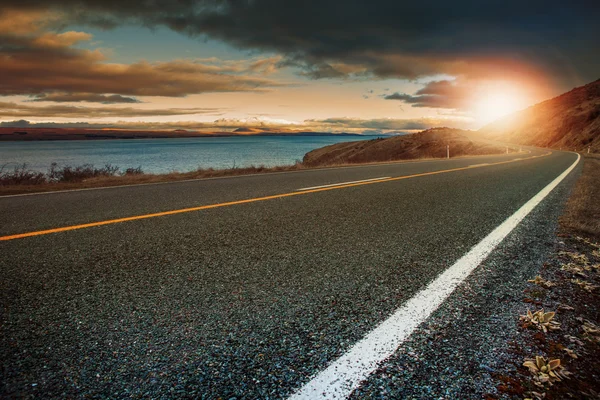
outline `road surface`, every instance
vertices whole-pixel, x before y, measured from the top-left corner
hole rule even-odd
[[[456,262],[575,162],[577,154],[530,149],[530,153],[314,170],[0,198],[0,273],[2,396],[135,398],[287,398],[298,391]],[[573,179],[568,179],[542,203],[556,211],[564,201]],[[378,372],[362,384],[363,390],[392,378]],[[372,393],[356,391],[354,397],[371,397]]]

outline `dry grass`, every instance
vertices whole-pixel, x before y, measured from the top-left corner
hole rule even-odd
[[[195,179],[203,179],[264,173],[271,173],[293,171],[308,169],[317,169],[347,167],[354,167],[358,165],[377,165],[395,163],[409,163],[413,162],[440,159],[429,157],[422,157],[410,160],[403,160],[357,163],[337,163],[324,166],[308,166],[302,163],[286,166],[269,167],[261,166],[253,166],[245,168],[219,169],[200,169],[185,173],[175,172],[165,174],[131,173],[118,174],[111,176],[92,177],[76,182],[48,182],[43,179],[34,184],[21,183],[17,184],[8,182],[3,184],[0,178],[0,196],[44,192],[118,186],[181,181]],[[477,158],[485,155],[464,155],[452,158]]]
[[[109,187],[151,183],[170,182],[194,179],[198,179],[263,173],[267,173],[299,170],[304,168],[300,163],[294,165],[273,167],[255,166],[244,168],[220,169],[200,169],[193,171],[183,173],[175,172],[164,174],[130,173],[94,176],[80,180],[68,181],[49,182],[42,179],[30,184],[26,180],[22,183],[16,183],[9,180],[4,184],[0,184],[0,195],[7,195],[42,192],[79,189],[86,188]]]
[[[566,206],[566,210],[561,218],[561,225],[564,231],[575,234],[590,236],[596,239],[600,239],[600,155],[585,154],[584,157],[584,165],[582,174],[578,181]]]
[[[371,162],[380,162],[419,159],[424,158],[446,158],[446,146],[449,145],[452,158],[464,156],[499,154],[505,153],[505,147],[473,137],[472,132],[447,128],[433,128],[417,133],[408,135],[360,141],[338,143],[313,150],[304,156],[303,163],[308,166],[325,166],[342,163],[351,164],[359,164]]]

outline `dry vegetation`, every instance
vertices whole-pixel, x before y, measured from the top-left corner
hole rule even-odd
[[[600,365],[600,306],[600,205],[600,155],[585,156],[583,172],[572,193],[560,222],[559,240],[556,251],[540,269],[540,274],[530,280],[530,287],[525,290],[523,301],[538,311],[520,316],[520,339],[507,344],[511,352],[523,360],[513,366],[514,370],[508,375],[495,375],[499,382],[497,389],[500,395],[487,395],[488,400],[500,398],[549,400],[558,399],[600,399],[600,382],[597,375]],[[553,310],[544,313],[543,308]]]
[[[600,240],[600,155],[585,155],[583,171],[582,175],[573,191],[568,203],[566,210],[561,219],[561,224],[564,231],[569,233],[590,236]]]
[[[0,168],[0,195],[4,195],[88,188],[118,186],[138,184],[166,182],[218,177],[298,170],[304,168],[300,163],[294,165],[274,167],[254,166],[243,168],[219,169],[199,169],[185,173],[175,172],[164,174],[149,174],[142,171],[141,167],[122,170],[118,167],[107,165],[98,169],[92,165],[86,165],[75,167],[68,166],[62,167],[52,166],[47,173],[33,171],[28,169],[25,164],[12,169]]]
[[[450,146],[451,157],[471,155],[482,155],[503,153],[506,148],[489,142],[474,139],[471,132],[456,129],[442,128],[434,128],[425,131],[409,135],[365,141],[339,143],[314,150],[306,154],[302,163],[307,166],[325,166],[335,164],[354,164],[372,162],[380,162],[429,158],[446,158],[446,145]]]
[[[307,154],[303,162],[292,165],[275,167],[253,166],[242,168],[220,169],[199,169],[188,172],[175,172],[163,174],[144,173],[141,167],[122,170],[118,167],[110,165],[98,168],[91,165],[58,167],[54,163],[46,173],[29,170],[26,165],[10,168],[0,166],[0,195],[5,195],[87,188],[166,182],[265,173],[291,171],[312,168],[350,166],[358,164],[374,164],[388,162],[442,158],[446,157],[446,144],[450,144],[452,157],[505,153],[505,148],[483,142],[474,142],[466,136],[467,132],[444,128],[437,128],[415,134],[406,136],[355,142],[347,142],[321,148]],[[352,157],[342,157],[334,151],[334,156],[330,156],[331,147],[347,149],[352,148],[360,150]],[[307,155],[319,154],[320,160],[316,161]],[[370,149],[365,153],[364,148]]]
[[[600,79],[584,86],[576,88],[555,98],[543,102],[489,124],[478,131],[497,140],[527,145],[567,150],[582,151],[590,147],[593,152],[600,153]]]

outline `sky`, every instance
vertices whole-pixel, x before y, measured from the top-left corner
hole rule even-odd
[[[142,129],[183,129],[227,132],[243,126],[276,130],[303,130],[364,133],[410,132],[440,126],[476,129],[500,117],[600,78],[600,7],[596,1],[442,1],[224,0],[142,0],[134,3],[117,0],[2,0],[0,7],[0,126],[52,123],[56,126],[85,126]]]

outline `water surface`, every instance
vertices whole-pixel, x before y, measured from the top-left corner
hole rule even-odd
[[[29,169],[46,172],[51,163],[55,162],[62,166],[66,165],[77,166],[85,164],[92,164],[98,167],[109,164],[125,169],[141,166],[144,172],[155,173],[163,173],[175,171],[185,172],[201,168],[214,168],[218,169],[235,167],[291,165],[302,160],[304,154],[314,149],[335,143],[371,139],[376,137],[337,136],[286,137],[244,136],[238,137],[193,138],[114,140],[41,141],[21,142],[0,142],[0,167],[10,168],[25,163]]]

